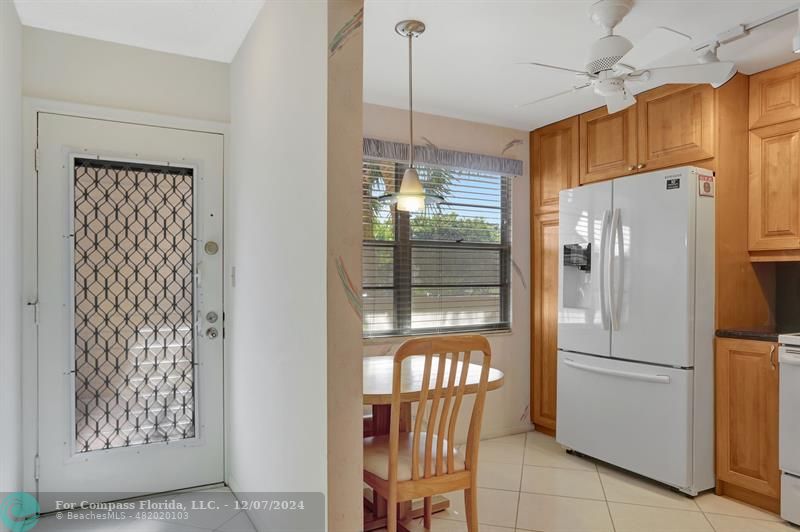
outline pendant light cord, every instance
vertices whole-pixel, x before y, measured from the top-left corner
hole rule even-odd
[[[408,36],[409,80],[409,167],[414,169],[414,155],[413,132],[413,82],[412,73],[413,69],[412,62],[412,47],[413,33],[410,32]]]

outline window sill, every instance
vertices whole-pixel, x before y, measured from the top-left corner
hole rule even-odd
[[[362,345],[367,346],[373,345],[392,344],[418,338],[424,338],[434,336],[439,336],[450,335],[447,333],[441,334],[409,335],[386,336],[362,338]],[[453,335],[467,335],[476,334],[489,337],[500,336],[509,336],[513,334],[513,329],[500,329],[496,330],[476,331],[461,331],[450,333]]]

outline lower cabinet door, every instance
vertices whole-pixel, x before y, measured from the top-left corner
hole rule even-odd
[[[780,494],[778,410],[779,388],[778,347],[775,343],[760,341],[721,338],[717,340],[716,358],[716,432],[717,478],[725,482],[768,497],[777,498]]]
[[[533,254],[532,340],[531,385],[532,420],[538,429],[551,433],[556,430],[557,378],[558,282],[559,270],[559,213],[553,213],[534,217],[532,224]]]
[[[559,351],[558,359],[558,390],[557,441],[566,447],[678,488],[691,488],[691,411],[693,383],[693,371],[637,363]]]

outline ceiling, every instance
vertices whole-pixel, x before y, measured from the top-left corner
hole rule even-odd
[[[446,116],[528,130],[601,106],[603,100],[588,90],[570,94],[540,104],[519,108],[519,104],[568,89],[574,84],[573,74],[514,64],[523,61],[537,61],[581,70],[591,43],[600,36],[600,29],[589,20],[587,12],[593,1],[573,0],[548,1],[532,0],[365,0],[364,98],[367,102],[401,108],[407,107],[407,44],[393,32],[395,24],[402,19],[418,18],[427,24],[427,32],[414,42],[414,110]],[[617,28],[617,32],[635,42],[656,26],[667,26],[691,36],[695,44],[702,44],[735,25],[754,21],[797,2],[764,0],[744,1],[638,0],[633,9]],[[787,16],[719,49],[720,60],[736,60],[740,71],[749,74],[797,59],[790,49],[792,38],[798,26],[797,17]],[[689,48],[669,55],[656,64],[692,64],[696,62]],[[634,93],[653,87],[639,82]]]
[[[14,0],[21,21],[24,25],[155,50],[217,61],[231,62],[265,0]]]

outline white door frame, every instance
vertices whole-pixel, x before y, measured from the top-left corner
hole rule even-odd
[[[38,488],[36,457],[38,453],[38,343],[36,325],[37,280],[36,269],[38,235],[37,180],[37,144],[38,140],[37,121],[40,112],[118,122],[223,135],[223,191],[227,191],[228,157],[229,125],[225,123],[88,105],[62,101],[24,97],[22,109],[23,117],[23,144],[22,217],[23,226],[22,245],[23,277],[22,363],[22,409],[23,489],[29,492],[36,492]],[[223,472],[227,481],[227,453],[228,429],[227,400],[223,406]],[[223,388],[227,391],[227,380],[225,356],[228,340],[223,337]],[[222,312],[224,316],[228,276],[224,273]],[[223,240],[228,241],[227,226],[223,217]],[[227,211],[229,194],[224,193],[223,212]],[[223,246],[223,265],[228,254]]]

